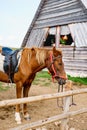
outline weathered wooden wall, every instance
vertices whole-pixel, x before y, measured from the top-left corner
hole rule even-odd
[[[81,23],[80,25],[78,24],[77,34],[80,34],[75,36],[78,36],[76,37],[75,38],[75,42],[79,41],[79,46],[86,45],[86,46],[87,47],[86,36],[87,35],[83,35],[83,33],[87,34],[86,26],[87,24],[87,9],[84,5],[81,0],[41,0],[40,4],[36,12],[35,17],[34,17],[30,26],[26,34],[22,43],[22,47],[26,47],[24,46],[30,47],[35,46],[39,47],[43,46],[43,42],[46,37],[48,30],[47,32],[47,28],[54,27],[63,25],[67,24],[77,23]],[[65,68],[67,72],[68,73],[74,76],[87,76],[87,48],[85,48],[85,47],[81,48],[76,48],[76,50],[74,53],[75,56],[73,58],[73,48],[68,48],[64,47],[62,48],[64,57]],[[84,41],[84,42],[81,42],[81,39]],[[46,30],[43,29],[45,29],[46,27]],[[83,29],[82,27],[83,25]],[[80,36],[81,38],[79,38]]]
[[[44,3],[41,9],[37,11],[40,11],[39,17],[38,15],[36,22],[35,20],[34,28],[41,28],[50,26],[54,26],[66,24],[80,22],[87,21],[87,17],[86,13],[87,11],[84,6],[80,0],[44,0]]]
[[[30,33],[32,33],[32,31],[36,29],[40,29],[56,26],[62,25],[75,23],[82,22],[87,22],[87,10],[83,4],[82,4],[81,0],[41,0],[40,4],[36,12],[35,17],[34,17],[30,26],[26,34],[22,43],[22,47],[26,46],[28,43],[28,46],[30,46],[28,40],[30,36]]]
[[[66,48],[62,47],[61,49],[63,53],[63,60],[65,65],[65,69],[67,73],[73,76],[78,76],[83,77],[83,76],[87,77],[87,48],[85,47],[80,48],[76,48],[76,49],[74,52],[72,47],[68,48]]]

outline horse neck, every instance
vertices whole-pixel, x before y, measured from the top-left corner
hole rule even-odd
[[[34,73],[38,72],[47,67],[44,65],[39,66],[38,68],[36,68]]]
[[[36,68],[35,71],[36,72],[38,72],[45,68],[47,68],[46,63],[47,59],[49,58],[50,54],[51,51],[48,50],[44,53],[46,54],[46,58],[44,59],[44,63],[39,64]]]

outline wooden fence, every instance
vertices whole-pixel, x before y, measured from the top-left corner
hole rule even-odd
[[[34,102],[40,101],[53,99],[60,98],[64,98],[64,110],[63,114],[62,114],[48,118],[46,118],[46,119],[31,123],[30,123],[16,127],[17,128],[12,128],[9,130],[25,130],[27,129],[39,127],[46,124],[60,120],[62,120],[61,122],[60,129],[62,130],[66,130],[68,126],[67,127],[68,118],[70,118],[72,116],[80,114],[87,112],[87,108],[79,109],[81,110],[69,112],[70,98],[73,95],[81,94],[83,93],[87,93],[87,88],[83,89],[81,89],[70,91],[72,90],[65,92],[60,93],[48,94],[42,95],[30,97],[27,98],[15,99],[0,101],[0,107],[10,106],[23,103]]]

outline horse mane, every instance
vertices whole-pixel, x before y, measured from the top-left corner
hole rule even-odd
[[[34,56],[36,57],[36,59],[40,65],[45,63],[45,60],[49,50],[49,52],[51,52],[54,50],[50,49],[42,48],[38,48],[32,47],[34,48],[24,48],[23,51],[25,51],[24,56],[24,57],[28,62],[29,63],[33,55]],[[56,56],[58,56],[58,54],[62,56],[62,51],[58,49],[55,53]]]
[[[36,54],[36,58],[39,64],[43,64],[45,61],[46,57],[48,54],[48,52],[52,52],[53,54],[53,49],[49,48],[50,49],[42,48],[35,48]],[[55,50],[57,51],[55,52],[57,56],[60,55],[62,56],[62,50],[58,49],[59,50]]]
[[[36,48],[36,58],[39,64],[44,64],[46,57],[46,50],[41,48]]]
[[[24,56],[24,57],[28,62],[29,63],[33,55],[35,55],[36,59],[37,60],[39,64],[44,64],[44,62],[46,58],[46,51],[47,53],[46,49],[38,48],[24,48],[23,50],[24,54],[23,52]]]

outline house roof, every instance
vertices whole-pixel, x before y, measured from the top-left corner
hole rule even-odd
[[[87,4],[86,0],[41,0],[41,1],[37,10],[34,18],[33,19],[31,24],[26,34],[22,43],[22,47],[26,46],[27,42],[27,41],[32,30],[40,29],[42,28],[51,27],[55,26],[68,24],[73,23],[83,22],[87,22]]]
[[[81,0],[84,5],[86,8],[87,10],[87,0]]]

